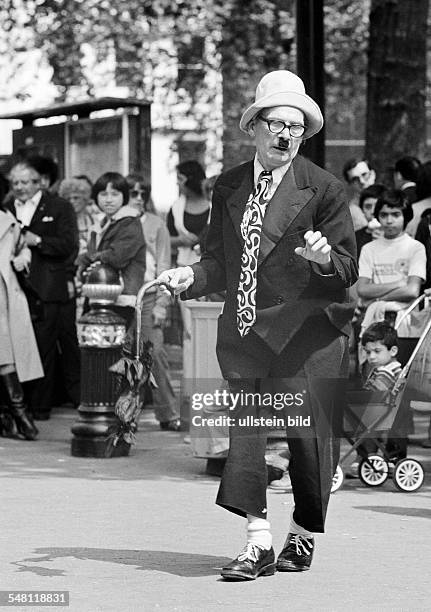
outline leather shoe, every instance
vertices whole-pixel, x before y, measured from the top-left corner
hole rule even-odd
[[[166,431],[171,431],[176,432],[181,431],[181,422],[179,418],[178,419],[174,419],[169,421],[161,421],[159,424],[161,430]]]
[[[281,552],[277,560],[277,571],[285,572],[304,571],[309,570],[311,565],[314,549],[314,538],[297,534],[289,533],[287,544]]]
[[[221,575],[225,580],[238,581],[253,580],[260,576],[274,575],[275,571],[275,558],[274,551],[272,547],[268,550],[264,549],[257,545],[248,543],[241,553],[232,562],[222,569]]]
[[[283,476],[284,472],[283,470],[277,467],[271,465],[267,465],[267,484],[270,485],[270,483],[280,480]]]

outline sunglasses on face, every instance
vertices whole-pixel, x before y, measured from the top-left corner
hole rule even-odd
[[[130,191],[130,196],[134,198],[140,197],[143,199],[145,199],[145,191],[135,189]]]

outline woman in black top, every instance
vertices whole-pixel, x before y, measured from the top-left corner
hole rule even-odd
[[[205,173],[201,165],[195,159],[178,164],[177,169],[177,174],[179,190],[179,197],[173,205],[168,214],[167,221],[168,230],[171,236],[171,245],[176,264],[180,266],[189,265],[199,260],[199,249],[200,237],[206,230],[209,218],[210,206],[204,190]]]

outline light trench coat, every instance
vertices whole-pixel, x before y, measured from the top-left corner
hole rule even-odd
[[[19,234],[19,229],[16,219],[11,213],[0,210],[0,366],[11,362],[11,349],[19,380],[23,382],[43,377],[43,371],[34,333],[26,297],[20,286],[13,268],[11,262]]]

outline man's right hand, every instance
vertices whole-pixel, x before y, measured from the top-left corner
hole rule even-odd
[[[194,283],[194,274],[192,268],[189,266],[185,266],[164,271],[156,280],[173,291],[174,295],[178,295],[188,289]]]

